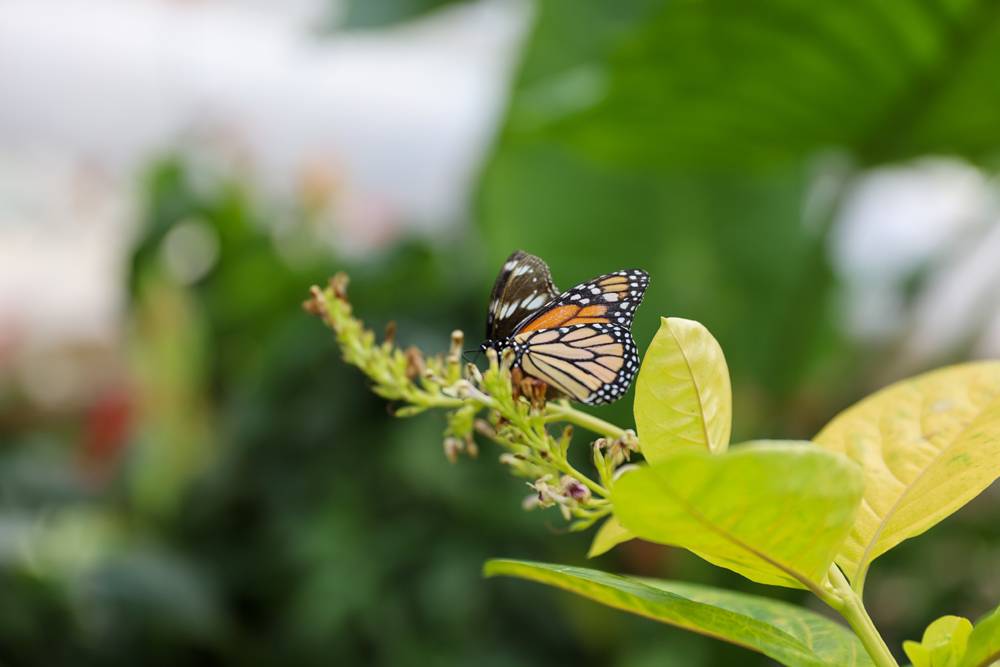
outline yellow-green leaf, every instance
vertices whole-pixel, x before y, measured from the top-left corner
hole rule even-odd
[[[621,524],[616,517],[610,516],[601,526],[595,535],[592,544],[588,553],[588,558],[592,558],[603,554],[620,544],[636,537]]]
[[[714,563],[762,583],[818,590],[846,534],[851,529],[862,492],[862,476],[858,467],[842,456],[833,454],[806,442],[763,441],[738,447],[718,456],[692,449],[676,450],[660,463],[624,473],[611,488],[615,514],[627,530],[644,539],[685,548]]]
[[[692,584],[625,577],[583,568],[509,560],[490,560],[483,569],[487,576],[511,576],[539,582],[572,592],[608,606],[745,647],[763,654],[785,665],[797,667],[868,667],[872,664],[856,637],[843,626],[820,615],[790,604],[761,597]]]
[[[656,463],[678,448],[693,447],[714,452],[723,452],[729,443],[732,422],[731,389],[728,369],[721,347],[704,326],[697,322],[678,318],[661,318],[661,326],[645,354],[636,383],[634,415],[642,453],[649,462]]]
[[[964,505],[1000,476],[1000,362],[979,362],[945,368],[894,384],[861,401],[832,420],[814,440],[822,447],[848,456],[863,467],[866,484],[862,510],[837,560],[859,591],[872,560],[906,539],[922,533]]]
[[[968,638],[966,653],[959,667],[988,667],[1000,661],[1000,607],[998,607],[989,614],[977,622]]]
[[[911,660],[913,667],[958,667],[965,652],[967,643],[972,629],[972,623],[966,618],[955,616],[944,616],[934,621],[925,629],[921,642],[905,641],[903,647],[906,654]]]

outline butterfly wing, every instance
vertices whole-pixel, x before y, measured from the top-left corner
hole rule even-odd
[[[632,269],[606,274],[579,285],[561,294],[518,324],[514,330],[516,334],[586,324],[614,325],[626,330],[630,329],[635,311],[642,299],[650,279],[646,272],[638,269]]]
[[[515,334],[513,341],[522,371],[577,401],[592,405],[612,402],[620,398],[628,389],[639,367],[639,360],[636,347],[628,328],[613,324],[585,323],[552,329],[536,329]]]
[[[487,340],[506,339],[511,335],[517,325],[547,303],[557,297],[559,293],[552,281],[550,270],[542,259],[521,251],[516,251],[507,258],[495,282],[491,293],[486,332]]]

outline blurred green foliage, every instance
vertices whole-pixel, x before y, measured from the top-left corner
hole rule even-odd
[[[308,211],[267,209],[241,183],[206,181],[175,158],[159,163],[145,185],[147,207],[130,270],[128,387],[94,391],[96,408],[77,418],[2,420],[0,578],[0,664],[19,665],[195,664],[396,665],[754,665],[764,660],[743,651],[516,582],[481,580],[480,565],[493,555],[582,564],[588,535],[563,535],[557,516],[519,511],[523,489],[483,450],[481,460],[448,466],[440,450],[440,424],[432,415],[398,423],[338,358],[328,331],[299,310],[308,286],[346,267],[359,313],[377,331],[393,318],[403,341],[442,350],[453,327],[479,337],[489,285],[502,258],[518,247],[547,259],[561,288],[608,270],[636,266],[650,271],[652,283],[634,330],[643,349],[662,314],[698,319],[719,338],[733,374],[735,439],[809,436],[839,408],[867,391],[879,359],[844,336],[836,308],[839,287],[827,259],[827,240],[839,197],[861,167],[935,151],[955,152],[991,166],[997,150],[1000,27],[995,3],[971,0],[883,3],[857,0],[820,6],[774,0],[752,8],[730,0],[605,2],[540,1],[499,139],[481,177],[471,233],[447,246],[412,238],[361,262],[320,252]],[[945,612],[977,618],[1000,598],[1000,525],[995,488],[944,525],[886,556],[869,582],[870,609],[893,647]],[[597,568],[762,591],[680,552],[634,543],[596,561]],[[164,268],[162,244],[182,223],[193,223],[218,241],[218,256],[206,274],[184,282]],[[354,21],[374,25],[416,14],[403,1],[385,14]],[[618,423],[630,423],[631,395],[601,414]],[[278,234],[270,223],[279,216],[295,222]]]

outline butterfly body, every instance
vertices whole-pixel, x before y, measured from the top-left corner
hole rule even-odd
[[[547,265],[537,257],[518,251],[507,259],[493,289],[487,323],[487,340],[481,345],[482,349],[492,348],[499,353],[510,347],[514,352],[514,366],[527,375],[580,402],[591,404],[609,403],[620,398],[627,390],[638,369],[638,354],[630,332],[631,323],[648,283],[648,273],[639,269],[623,270],[603,275],[559,293],[553,284]]]

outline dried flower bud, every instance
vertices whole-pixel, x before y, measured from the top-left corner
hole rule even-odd
[[[386,325],[385,330],[385,343],[391,345],[395,342],[395,340],[397,329],[397,325],[395,321],[390,320]]]
[[[422,352],[413,345],[405,350],[406,364],[406,377],[412,381],[424,375],[426,367]]]
[[[556,487],[549,482],[552,478],[552,474],[548,474],[536,480],[534,483],[529,483],[529,487],[535,490],[539,507],[549,507],[561,501],[565,498]]]
[[[464,444],[460,439],[452,437],[448,437],[444,439],[443,446],[445,455],[449,462],[453,464],[457,462],[458,456],[464,448]]]
[[[630,451],[635,452],[639,452],[639,441],[634,430],[630,429],[626,429],[622,438],[623,445]]]
[[[524,395],[529,401],[533,408],[540,410],[544,409],[548,387],[545,383],[530,377],[525,377],[520,383],[520,393]]]
[[[626,430],[622,436],[607,445],[607,456],[613,466],[618,466],[625,462],[630,460],[631,454],[638,451],[639,447],[639,442],[634,431],[630,430]]]
[[[479,453],[478,444],[473,440],[471,436],[466,436],[466,452],[470,458],[477,458]]]
[[[343,272],[339,272],[329,279],[329,287],[335,297],[346,302],[347,298],[347,289],[349,282],[349,278],[347,274]]]
[[[314,315],[319,315],[323,312],[319,301],[314,295],[314,297],[304,301],[302,304],[303,310],[309,314]]]

